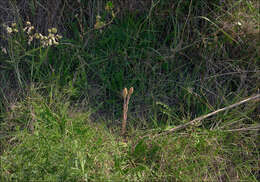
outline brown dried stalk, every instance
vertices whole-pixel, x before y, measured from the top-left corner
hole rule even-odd
[[[122,126],[121,135],[124,135],[126,131],[126,125],[127,117],[128,107],[129,101],[134,89],[133,88],[134,87],[131,87],[128,92],[127,88],[124,88],[123,93],[122,92],[124,100],[123,109],[123,117]]]
[[[178,126],[170,129],[168,130],[166,130],[162,133],[155,136],[158,136],[166,134],[177,131],[178,130],[185,128],[188,126],[193,124],[197,122],[205,119],[211,116],[215,115],[220,112],[233,108],[237,106],[253,100],[259,101],[258,100],[259,97],[260,99],[260,94],[256,94],[258,95],[253,96],[236,103],[223,108],[217,110],[208,114],[204,115],[193,120],[184,124]]]

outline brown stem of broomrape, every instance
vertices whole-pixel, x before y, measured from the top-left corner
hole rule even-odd
[[[126,130],[126,124],[127,117],[127,113],[126,109],[127,111],[126,106],[126,99],[124,99],[123,110],[123,115],[122,128],[121,135],[124,135]]]

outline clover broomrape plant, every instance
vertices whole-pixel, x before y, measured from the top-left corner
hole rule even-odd
[[[128,106],[130,98],[133,93],[134,89],[135,88],[131,87],[128,92],[127,88],[124,88],[123,93],[122,93],[124,101],[123,108],[123,117],[122,126],[121,135],[124,135],[126,131],[126,124],[127,118]]]

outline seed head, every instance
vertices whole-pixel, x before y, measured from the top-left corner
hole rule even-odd
[[[56,28],[52,28],[51,31],[54,35],[55,34],[57,33],[57,29]]]

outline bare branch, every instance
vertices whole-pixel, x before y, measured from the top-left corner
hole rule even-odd
[[[167,134],[184,128],[197,122],[205,119],[211,116],[215,115],[220,112],[230,109],[245,103],[250,101],[255,100],[260,101],[256,99],[260,98],[260,94],[256,94],[258,95],[253,96],[241,101],[226,107],[222,108],[210,113],[197,118],[191,121],[186,123],[170,129],[168,130],[166,130],[162,133],[157,135],[157,136]]]

